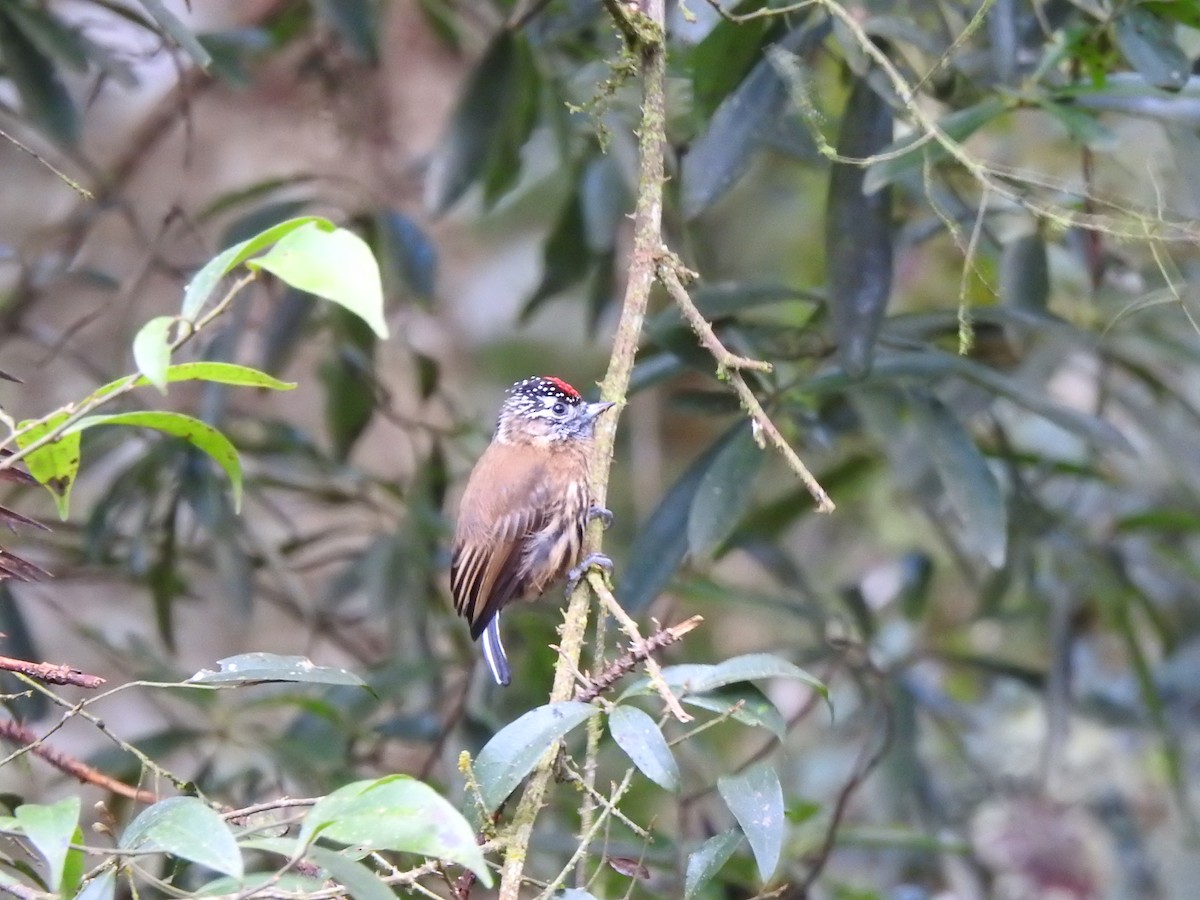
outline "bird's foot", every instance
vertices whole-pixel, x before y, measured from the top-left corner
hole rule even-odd
[[[614,564],[609,556],[599,553],[591,553],[568,572],[566,593],[569,598],[588,570],[595,566],[603,569],[611,573]]]
[[[613,513],[608,509],[603,507],[592,505],[587,512],[587,520],[597,519],[601,520],[603,529],[607,530],[611,526],[613,519]]]

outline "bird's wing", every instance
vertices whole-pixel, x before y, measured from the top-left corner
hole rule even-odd
[[[547,486],[543,467],[539,465],[513,466],[505,462],[503,448],[496,452],[490,447],[471,474],[462,502],[451,566],[451,585],[456,611],[469,621],[473,639],[478,637],[498,610],[522,596],[527,589],[527,573],[522,571],[526,539],[546,527],[552,517],[555,505]]]

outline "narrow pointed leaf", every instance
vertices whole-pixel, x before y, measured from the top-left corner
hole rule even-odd
[[[51,805],[26,804],[15,809],[15,817],[25,835],[45,862],[48,877],[47,882],[52,892],[60,889],[70,844],[77,829],[81,802],[78,796],[70,797]]]
[[[221,432],[201,420],[180,413],[156,411],[140,411],[134,412],[91,416],[78,421],[68,429],[67,436],[76,436],[87,429],[104,425],[121,425],[151,428],[180,438],[206,453],[223,468],[230,480],[233,492],[235,510],[240,509],[242,490],[242,472],[236,448]]]
[[[664,667],[661,672],[668,685],[679,694],[703,694],[730,684],[779,677],[800,681],[817,691],[828,703],[828,689],[823,683],[799,667],[775,655],[764,653],[755,653],[734,657],[716,665],[684,664]],[[644,677],[636,681],[621,694],[620,701],[635,695],[648,693],[654,689]]]
[[[86,883],[75,896],[74,900],[113,900],[115,893],[115,872],[111,869],[107,869],[90,881]]]
[[[742,774],[718,779],[719,793],[741,827],[750,844],[762,881],[768,881],[777,869],[785,832],[785,821],[782,789],[776,771],[768,766],[760,766]]]
[[[0,57],[4,65],[4,72],[19,96],[21,109],[26,118],[50,138],[64,145],[75,144],[79,131],[79,117],[71,96],[60,79],[52,61],[44,54],[21,28],[19,21],[9,16],[4,7],[10,4],[0,4]]]
[[[670,581],[681,563],[688,549],[688,522],[695,493],[701,480],[722,448],[737,432],[740,424],[707,449],[673,484],[639,532],[633,544],[633,552],[622,572],[622,603],[634,615],[654,600]]]
[[[704,886],[716,876],[741,843],[744,835],[738,829],[732,828],[709,839],[689,855],[686,866],[685,883],[685,900],[695,897]]]
[[[1130,5],[1114,21],[1114,33],[1118,48],[1132,66],[1152,84],[1157,87],[1178,90],[1187,84],[1191,70],[1191,60],[1174,39],[1172,26],[1168,21],[1137,5]]]
[[[749,682],[728,685],[702,694],[688,693],[681,698],[685,704],[723,715],[736,706],[737,710],[730,715],[734,720],[750,726],[764,728],[782,740],[786,732],[786,722],[773,702],[761,690]]]
[[[161,852],[190,861],[237,878],[243,875],[243,864],[239,848],[227,823],[213,810],[196,798],[181,796],[161,801],[142,811],[130,824],[122,836],[119,845],[122,850]]]
[[[475,838],[475,831],[449,802],[426,784],[407,775],[392,775],[378,779],[360,781],[344,786],[318,801],[306,816],[300,835],[300,842],[307,845],[319,837],[352,847],[371,851],[384,850],[414,853],[433,859],[446,859],[470,868],[486,886],[491,886],[491,875]]]
[[[484,807],[489,813],[495,810],[532,770],[543,755],[561,738],[583,722],[600,712],[599,707],[576,701],[565,701],[545,705],[529,711],[494,735],[480,752],[474,764],[474,772],[480,787]]]
[[[642,710],[630,706],[620,705],[611,711],[608,721],[610,732],[616,742],[641,772],[652,781],[669,791],[676,792],[679,788],[679,769],[670,749],[656,722]]]
[[[689,550],[695,556],[709,555],[731,535],[751,502],[754,481],[765,455],[754,439],[749,421],[746,421],[716,455],[698,485],[688,514],[687,533]]]
[[[161,393],[165,394],[167,390],[168,377],[167,373],[171,357],[170,334],[172,327],[177,320],[174,316],[160,316],[152,319],[141,328],[133,341],[132,350],[136,366],[150,384],[158,388]]]
[[[207,69],[212,61],[210,54],[204,48],[195,35],[175,14],[171,12],[161,0],[138,0],[163,31],[167,34],[202,68]]]
[[[249,261],[248,267],[266,269],[289,285],[339,304],[362,319],[380,339],[388,338],[388,328],[384,319],[382,283],[377,263],[367,244],[357,235],[345,229],[328,227],[318,222],[310,222],[290,232],[278,240],[266,254]]]
[[[912,406],[916,426],[920,431],[950,505],[962,525],[962,541],[966,549],[985,560],[994,568],[1000,568],[1005,560],[1007,540],[1007,508],[1004,497],[995,476],[967,431],[948,409],[932,395],[921,397],[913,395]]]
[[[1001,303],[1010,307],[1041,313],[1047,312],[1050,289],[1049,271],[1045,239],[1038,231],[1017,238],[1005,245],[1000,263],[999,292]]]
[[[891,294],[893,242],[891,189],[886,187],[872,194],[864,193],[864,167],[851,162],[836,162],[831,168],[825,224],[825,247],[830,309],[839,360],[848,374],[857,378],[869,371],[876,339]],[[837,148],[839,156],[856,161],[875,155],[892,141],[893,119],[890,107],[870,86],[865,76],[856,79],[845,107]]]
[[[190,684],[216,684],[229,685],[271,682],[289,682],[365,686],[365,682],[355,674],[340,667],[318,666],[306,657],[254,652],[225,658],[218,661],[217,670],[201,669],[186,681]]]
[[[293,390],[297,383],[282,381],[251,367],[226,362],[202,361],[168,366],[166,373],[166,382],[201,381],[237,386],[261,388],[276,390]],[[111,382],[95,390],[88,399],[97,399],[105,396],[125,383],[127,379],[123,378]],[[139,386],[149,384],[149,380],[143,376],[136,381]]]

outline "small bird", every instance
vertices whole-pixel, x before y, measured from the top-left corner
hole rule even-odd
[[[450,582],[456,611],[468,621],[473,639],[482,638],[482,651],[494,678],[499,685],[508,685],[512,676],[499,634],[500,610],[521,598],[535,598],[566,573],[569,578],[568,593],[589,566],[612,567],[610,558],[593,553],[577,565],[586,525],[594,517],[610,523],[611,512],[594,506],[589,479],[590,454],[597,417],[614,405],[610,402],[586,403],[574,387],[555,377],[531,377],[513,384],[501,409],[493,439],[471,472],[460,505],[453,547]]]

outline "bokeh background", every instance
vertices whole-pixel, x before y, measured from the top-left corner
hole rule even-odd
[[[610,845],[650,865],[645,895],[678,896],[677,857],[731,821],[714,788],[718,776],[769,760],[782,777],[790,822],[781,882],[821,868],[810,897],[1191,897],[1196,880],[1198,613],[1200,287],[1196,285],[1200,200],[1200,20],[1191,2],[852,3],[844,6],[916,88],[913,103],[969,149],[971,168],[929,148],[863,169],[828,157],[867,157],[922,128],[843,22],[803,4],[735,24],[695,0],[670,11],[667,238],[700,279],[694,295],[730,348],[776,364],[753,388],[839,506],[824,517],[782,462],[756,448],[734,397],[664,296],[655,295],[609,486],[617,595],[640,620],[706,619],[664,662],[710,662],[761,650],[800,664],[829,684],[835,715],[793,681],[730,689],[744,713],[677,747],[687,787],[674,798],[643,782],[626,811],[656,826],[651,848],[615,833]],[[16,420],[38,416],[132,369],[130,342],[143,321],[176,310],[189,275],[222,248],[290,216],[315,212],[358,230],[374,247],[384,276],[392,338],[380,343],[354,318],[275,283],[254,284],[194,355],[251,364],[299,384],[290,394],[179,385],[129,402],[198,414],[232,436],[247,469],[247,502],[236,516],[222,475],[183,444],[121,429],[89,433],[69,520],[59,522],[44,490],[11,487],[2,502],[53,527],[5,537],[5,546],[54,573],[53,580],[0,586],[4,654],[67,663],[119,682],[176,681],[237,652],[301,654],[360,673],[375,690],[267,688],[216,694],[123,690],[100,708],[108,728],[231,805],[281,793],[318,794],[365,774],[405,771],[458,791],[457,756],[547,696],[558,614],[552,601],[505,616],[517,684],[505,691],[489,686],[444,588],[450,516],[465,473],[488,439],[505,386],[532,373],[557,374],[588,392],[603,375],[621,295],[636,177],[637,94],[618,35],[598,3],[488,0],[208,0],[167,4],[203,50],[181,48],[146,6],[103,0],[1,0],[0,30],[0,368],[22,382],[0,384],[2,408]],[[136,760],[76,717],[47,742],[133,784],[154,782]],[[0,766],[9,801],[52,799],[82,788],[30,754]],[[570,855],[571,796],[548,811],[534,863]],[[706,896],[752,896],[755,874],[744,847]],[[44,732],[62,713],[12,687],[6,714]],[[777,5],[743,0],[740,15]],[[92,192],[83,197],[49,163]]]

